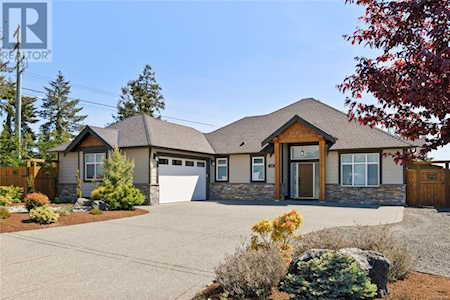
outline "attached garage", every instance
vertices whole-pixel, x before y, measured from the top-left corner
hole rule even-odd
[[[167,203],[187,201],[198,200],[206,200],[207,196],[207,160],[192,159],[164,156],[160,156],[158,159],[159,199],[159,203]]]

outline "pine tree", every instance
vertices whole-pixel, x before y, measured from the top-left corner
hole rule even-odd
[[[161,112],[165,107],[164,97],[161,93],[161,86],[156,82],[155,75],[150,65],[145,65],[143,72],[139,74],[138,79],[129,81],[125,87],[122,87],[120,99],[117,106],[118,110],[118,114],[114,118],[117,122],[139,113],[145,113],[151,116],[155,116]]]
[[[118,148],[116,147],[108,158],[104,161],[104,176],[102,186],[111,186],[113,187],[119,184],[123,184],[130,185],[133,183],[134,163],[126,159],[126,156],[122,154]]]
[[[16,96],[15,84],[9,81],[4,78],[0,78],[0,99],[3,99],[0,103],[0,116],[5,116],[4,124],[9,132],[13,132],[13,128],[15,123],[15,94]],[[37,123],[38,121],[38,112],[35,106],[36,98],[34,97],[22,96],[22,109],[21,128],[22,136],[29,135],[34,142],[36,137],[30,125]]]
[[[42,109],[39,114],[45,122],[41,125],[38,145],[41,156],[45,158],[49,158],[48,149],[59,144],[66,142],[75,136],[81,128],[83,120],[88,116],[80,114],[82,107],[79,107],[79,99],[72,99],[69,97],[71,89],[70,82],[66,80],[61,72],[59,72],[55,80],[50,82],[48,87],[45,87],[47,97],[43,100]]]

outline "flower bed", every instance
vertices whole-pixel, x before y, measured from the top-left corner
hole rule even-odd
[[[397,281],[393,283],[388,284],[390,292],[389,296],[382,298],[384,300],[415,300],[438,299],[450,299],[450,278],[417,272],[412,272],[406,279]],[[196,300],[207,299],[216,300],[223,299],[221,297],[223,290],[218,283],[213,283],[200,293],[193,298]],[[273,288],[271,295],[267,299],[278,300],[288,300],[290,295]]]
[[[93,222],[102,221],[121,218],[142,215],[148,213],[148,211],[143,209],[134,209],[136,210],[118,211],[105,211],[100,215],[94,215],[87,212],[75,212],[65,215],[60,216],[56,224],[42,225],[31,221],[28,213],[11,213],[11,216],[7,219],[0,219],[0,233],[9,232],[14,232],[27,230],[40,229],[71,225]],[[50,205],[56,207],[71,207],[71,205]]]

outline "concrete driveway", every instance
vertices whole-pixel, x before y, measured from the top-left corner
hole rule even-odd
[[[359,224],[364,225],[400,222],[403,216],[403,207],[358,208],[317,205],[295,202],[218,202],[172,203],[153,208],[149,214],[136,217],[41,230],[27,231],[0,235],[0,294],[3,299],[188,299],[213,279],[213,270],[226,253],[231,253],[248,235],[250,226],[261,219],[274,217],[291,209],[298,209],[306,220],[301,232],[307,232],[328,227]]]

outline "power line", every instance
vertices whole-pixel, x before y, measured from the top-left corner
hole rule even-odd
[[[116,97],[118,95],[117,94],[112,92],[97,88],[89,86],[88,85],[76,82],[70,81],[71,85],[75,87],[79,87],[83,89],[88,90],[95,93],[107,95]],[[47,75],[40,74],[32,72],[28,72],[27,75],[28,73],[31,77],[38,78],[48,80],[53,80],[53,77],[51,77]]]
[[[219,126],[213,124],[196,121],[169,116],[165,115],[161,115],[162,118],[174,120],[191,123],[201,125],[213,127],[217,127]],[[89,100],[85,100],[78,98],[70,98],[68,99],[74,100],[78,100],[83,103],[94,105],[96,105],[111,109],[115,111],[117,111],[117,107],[115,106],[110,105],[102,103]],[[44,91],[28,88],[23,87],[22,89],[28,91],[42,94],[46,94],[46,92]],[[42,99],[46,99],[43,97],[36,97]]]

